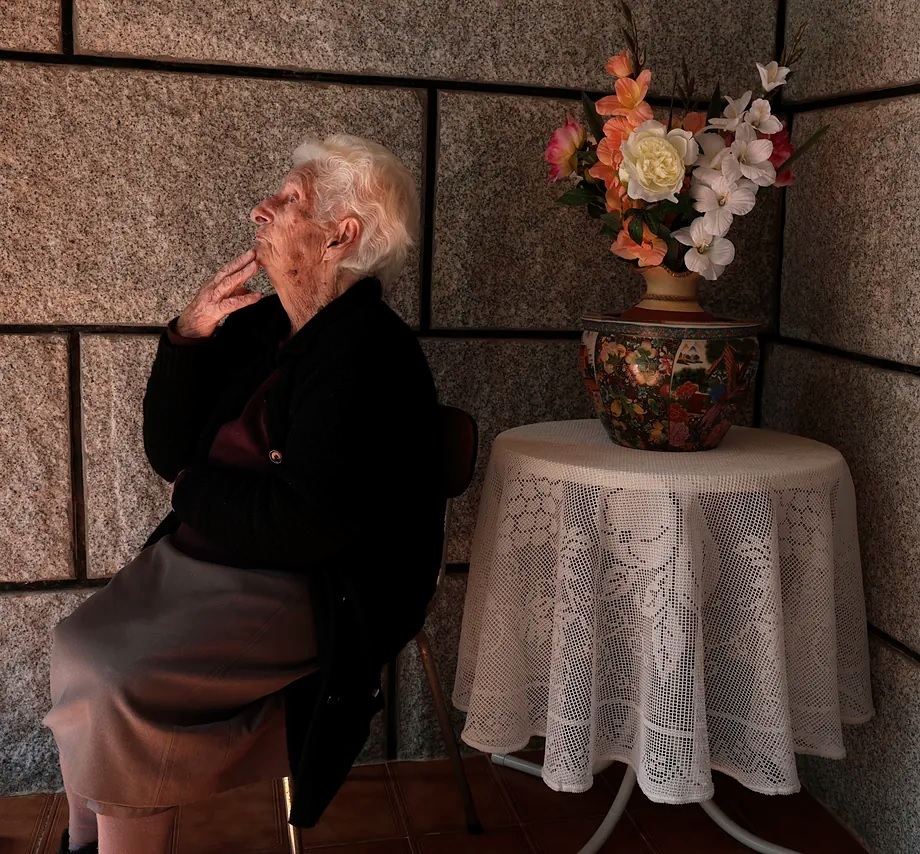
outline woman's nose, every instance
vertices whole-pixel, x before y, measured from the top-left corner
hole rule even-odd
[[[260,225],[270,222],[272,219],[271,209],[267,203],[268,200],[264,200],[253,208],[250,214],[250,219],[255,223]]]

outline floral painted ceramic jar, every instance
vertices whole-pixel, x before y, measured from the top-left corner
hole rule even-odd
[[[649,288],[640,303],[620,315],[585,315],[579,361],[582,374],[597,414],[613,441],[629,448],[668,451],[695,451],[715,448],[736,420],[753,389],[759,359],[758,324],[716,318],[703,311],[696,298],[699,274],[673,274],[663,268],[642,269]]]

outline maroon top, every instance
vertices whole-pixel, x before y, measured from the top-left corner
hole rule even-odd
[[[265,471],[272,465],[269,455],[271,450],[266,425],[265,393],[279,378],[281,369],[275,368],[254,392],[237,418],[224,423],[217,432],[209,450],[208,461],[212,465],[256,471]],[[196,559],[232,566],[250,566],[241,562],[217,543],[212,542],[187,523],[181,522],[172,539],[173,545],[180,551]],[[191,338],[180,335],[175,328],[177,318],[173,318],[167,325],[167,335],[171,344],[178,346],[195,346],[211,339],[207,338]],[[279,348],[287,341],[283,338],[278,344]]]

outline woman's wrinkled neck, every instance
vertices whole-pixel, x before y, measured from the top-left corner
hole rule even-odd
[[[278,277],[272,275],[271,271],[267,271],[274,287],[290,320],[291,328],[285,340],[289,340],[313,318],[318,312],[338,295],[339,289],[332,272],[314,271],[310,274],[286,275]]]

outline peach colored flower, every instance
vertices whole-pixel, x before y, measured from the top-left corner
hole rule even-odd
[[[636,80],[626,77],[619,78],[615,83],[616,94],[603,97],[594,105],[599,115],[624,116],[635,126],[653,118],[652,107],[643,100],[648,91],[651,74],[649,70],[645,68]]]
[[[699,111],[687,113],[682,122],[683,129],[689,131],[694,134],[703,128],[707,123],[707,114]]]
[[[611,146],[614,150],[618,151],[621,144],[626,141],[637,125],[630,121],[629,117],[623,116],[614,116],[607,120],[603,126],[603,132],[611,141]]]
[[[635,68],[631,51],[625,48],[622,52],[609,59],[605,67],[606,71],[617,78],[630,77],[634,74]]]
[[[616,158],[623,158],[606,135],[597,145],[596,152],[599,162],[588,170],[588,174],[602,181],[609,188],[613,182],[619,183],[617,175],[617,169],[619,165]]]
[[[632,199],[628,196],[626,187],[619,183],[617,178],[614,183],[607,185],[607,190],[605,194],[605,200],[607,211],[611,213],[619,213],[621,216],[630,210],[638,206],[638,202]]]
[[[584,144],[586,140],[586,130],[576,120],[571,113],[567,113],[566,124],[554,132],[544,154],[545,160],[551,165],[549,182],[566,177],[576,170],[577,164],[577,152]]]
[[[667,243],[662,239],[652,234],[647,225],[643,223],[643,240],[641,244],[636,244],[629,235],[627,228],[622,228],[610,250],[619,257],[629,260],[638,260],[640,267],[651,266],[657,266],[661,264],[667,252]]]
[[[657,421],[653,423],[653,427],[649,434],[649,439],[653,442],[664,442],[664,423]]]

